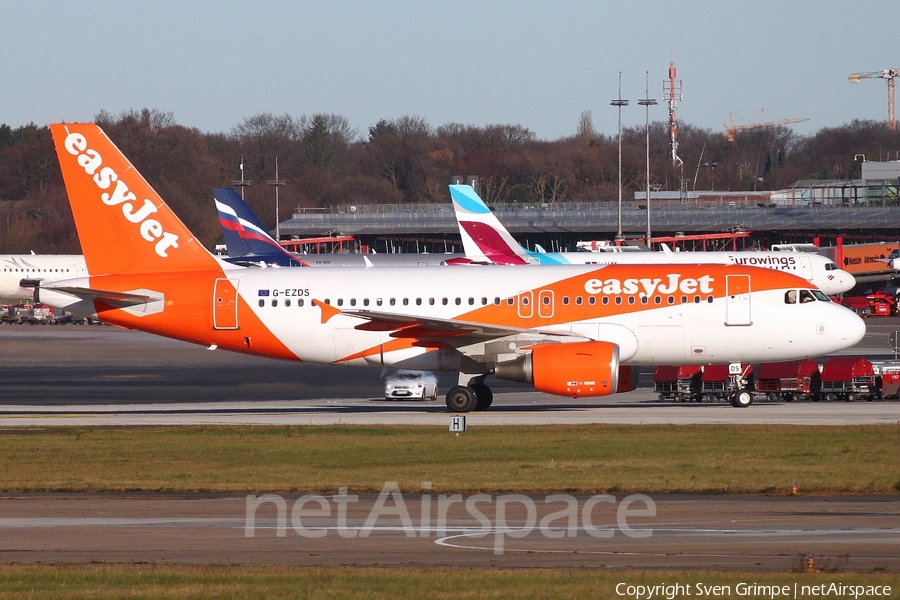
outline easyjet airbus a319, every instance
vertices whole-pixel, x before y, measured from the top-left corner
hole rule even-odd
[[[526,266],[421,267],[416,269],[385,267],[374,269],[251,269],[223,262],[208,252],[95,124],[53,124],[51,129],[90,276],[44,284],[39,290],[40,301],[119,325],[211,347],[301,362],[459,372],[459,384],[448,391],[446,401],[452,412],[488,408],[493,397],[484,379],[489,376],[531,383],[537,390],[568,397],[604,396],[626,387],[619,370],[626,365],[721,363],[790,360],[834,352],[857,344],[866,332],[862,320],[799,277],[773,270],[735,265],[697,264]]]

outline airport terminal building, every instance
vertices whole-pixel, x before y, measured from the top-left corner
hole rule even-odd
[[[831,181],[803,180],[784,190],[733,192],[706,191],[686,192],[651,192],[649,207],[653,242],[666,242],[686,250],[712,249],[760,249],[786,243],[816,243],[821,246],[833,246],[837,243],[894,242],[900,239],[900,199],[898,193],[900,162],[869,162],[863,162],[863,179]],[[457,223],[449,198],[446,204],[340,205],[327,210],[300,210],[279,226],[283,240],[350,235],[362,248],[379,252],[461,252]],[[549,251],[573,251],[579,241],[613,241],[617,236],[619,211],[616,202],[562,202],[535,204],[491,204],[493,212],[521,244],[533,249],[537,244]],[[623,238],[643,240],[647,227],[647,196],[642,190],[624,202],[621,213]]]

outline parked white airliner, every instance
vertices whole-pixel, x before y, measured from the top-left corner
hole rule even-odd
[[[87,276],[85,261],[83,255],[32,255],[6,255],[0,256],[0,303],[5,304],[19,303],[33,299],[34,285],[44,281],[49,281]]]
[[[801,278],[775,270],[737,265],[572,265],[555,267],[503,266],[450,269],[442,267],[401,268],[354,269],[336,268],[253,269],[227,264],[208,252],[95,124],[53,124],[51,130],[90,276],[41,285],[39,295],[45,303],[118,325],[217,348],[282,359],[319,363],[459,372],[459,384],[448,391],[445,401],[453,412],[488,408],[493,396],[483,380],[490,375],[533,384],[536,390],[568,397],[603,396],[626,387],[620,379],[620,365],[723,363],[790,360],[834,352],[857,344],[865,333],[864,321]],[[737,392],[731,400],[737,407],[749,404],[751,395]],[[812,301],[792,302],[798,291]]]
[[[676,263],[732,264],[756,266],[788,272],[802,277],[830,296],[850,291],[856,284],[854,276],[841,269],[830,259],[822,255],[805,252],[766,251],[704,252],[558,252],[546,253],[529,251],[520,245],[485,204],[470,185],[450,185],[451,195],[463,243],[465,259],[455,259],[447,262],[468,262],[502,264],[649,264]]]

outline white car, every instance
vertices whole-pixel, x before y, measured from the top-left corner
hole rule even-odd
[[[385,383],[385,400],[402,399],[428,399],[433,401],[437,399],[437,380],[434,374],[428,371],[400,370],[387,376]]]

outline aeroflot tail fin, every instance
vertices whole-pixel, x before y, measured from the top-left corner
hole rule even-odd
[[[92,276],[132,272],[155,272],[217,269],[218,262],[191,233],[98,126],[90,123],[75,124],[51,124],[50,127],[88,270]]]
[[[471,186],[454,184],[449,186],[466,257],[477,262],[493,262],[499,264],[525,264],[529,262],[526,250],[520,246],[484,203]]]
[[[270,265],[283,266],[302,266],[301,262],[294,257],[271,237],[262,223],[249,207],[232,188],[213,188],[213,194],[229,257],[264,262]]]

